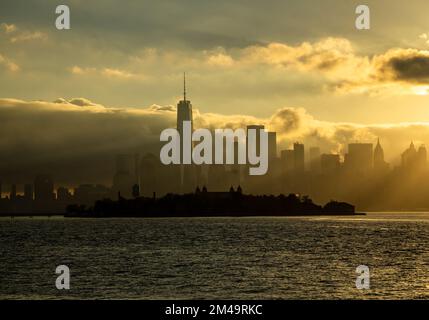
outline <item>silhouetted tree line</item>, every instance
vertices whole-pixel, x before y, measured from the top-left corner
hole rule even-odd
[[[182,195],[170,193],[160,198],[152,197],[137,197],[133,199],[126,199],[119,196],[117,201],[106,199],[98,201],[90,208],[80,205],[71,205],[67,207],[67,216],[98,217],[179,217],[224,216],[283,216],[306,215],[350,215],[355,214],[355,207],[347,203],[332,201],[323,206],[315,204],[309,197],[294,194],[273,196],[274,195],[243,195],[239,186],[236,192],[233,188],[228,192],[210,192],[204,187],[201,191],[198,187],[196,192]]]

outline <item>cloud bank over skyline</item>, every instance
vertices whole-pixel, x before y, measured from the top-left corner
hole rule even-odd
[[[115,155],[121,153],[157,153],[160,146],[159,135],[164,128],[175,127],[177,109],[173,106],[164,106],[154,105],[144,108],[107,107],[84,98],[65,99],[61,98],[54,102],[38,101],[27,101],[12,99],[0,99],[0,116],[3,120],[3,124],[0,128],[0,171],[4,181],[24,182],[30,180],[38,173],[52,173],[58,182],[70,185],[86,182],[98,182],[109,183],[114,170]],[[264,124],[268,130],[277,131],[279,150],[290,147],[296,140],[305,143],[307,149],[312,146],[319,146],[324,153],[337,152],[344,154],[347,144],[353,142],[375,142],[378,137],[385,148],[387,160],[397,163],[399,155],[409,144],[412,139],[416,144],[429,142],[429,123],[413,123],[366,125],[351,123],[336,123],[317,120],[304,109],[285,107],[278,110],[269,117],[264,118],[242,115],[224,115],[216,113],[203,113],[196,109],[194,113],[195,128],[242,128],[250,124]]]

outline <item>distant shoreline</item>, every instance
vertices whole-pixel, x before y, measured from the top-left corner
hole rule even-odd
[[[248,218],[255,217],[253,218],[282,217],[314,217],[321,216],[319,217],[340,216],[366,216],[366,213],[342,214],[332,213],[334,214],[300,214],[278,215],[251,215],[253,214],[245,215],[191,215],[144,215],[146,216],[138,215],[127,215],[121,216],[117,215],[113,216],[107,216],[105,215],[101,216],[73,214],[69,215],[64,215],[65,218],[99,218],[103,219],[114,218],[139,218],[137,219],[154,218]]]
[[[319,217],[340,216],[366,216],[368,213],[361,212],[357,212],[352,214],[348,213],[341,214],[337,213],[327,214],[296,214],[280,215],[276,214],[256,215],[252,214],[244,215],[230,215],[226,214],[222,215],[158,215],[126,215],[104,216],[97,216],[86,214],[0,214],[0,218],[52,218],[56,217],[71,218],[99,218],[103,219],[114,218],[155,218],[241,218],[256,217],[254,218],[263,217],[310,217],[308,216],[314,217],[321,216]]]

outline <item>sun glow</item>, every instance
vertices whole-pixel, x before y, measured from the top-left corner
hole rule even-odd
[[[412,88],[413,93],[420,96],[424,96],[428,95],[429,91],[429,86],[425,85],[423,86],[416,86]]]

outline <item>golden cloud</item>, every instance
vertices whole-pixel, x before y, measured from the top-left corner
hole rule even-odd
[[[10,38],[10,42],[13,43],[24,41],[39,40],[45,40],[48,38],[46,34],[38,31],[34,32],[23,32],[17,35]]]
[[[3,65],[7,70],[12,72],[16,72],[20,70],[20,67],[15,63],[4,56],[0,54],[0,65]]]
[[[2,30],[6,35],[11,43],[15,43],[24,41],[37,40],[45,40],[48,38],[47,34],[39,31],[27,31],[25,30],[21,31],[15,24],[11,24],[4,23],[0,24],[0,30]]]
[[[4,31],[7,34],[11,33],[17,30],[17,29],[16,25],[12,24],[2,23],[0,25],[0,29]]]
[[[116,68],[103,68],[99,69],[92,67],[84,67],[74,66],[68,69],[72,74],[77,75],[96,75],[108,78],[125,79],[144,79],[144,75],[132,73],[127,71]]]

